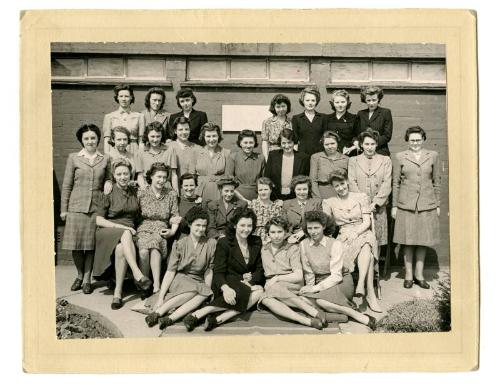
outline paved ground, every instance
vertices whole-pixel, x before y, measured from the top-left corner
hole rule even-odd
[[[104,283],[95,283],[95,291],[90,295],[85,295],[81,291],[73,292],[69,290],[75,277],[76,271],[73,265],[57,265],[56,270],[56,296],[64,298],[74,305],[92,310],[109,320],[121,331],[124,337],[157,337],[162,335],[162,331],[158,327],[148,328],[144,321],[145,315],[131,310],[129,308],[141,301],[137,294],[125,293],[124,301],[125,305],[119,310],[112,310],[110,306],[112,299],[112,292],[106,288]],[[266,312],[258,311],[248,313],[208,333],[199,328],[188,334],[181,322],[166,329],[165,335],[226,335],[237,334],[241,335],[254,334],[308,334],[357,333],[365,333],[370,330],[361,324],[350,321],[344,324],[330,324],[328,328],[322,331],[281,320]],[[442,277],[445,271],[438,272],[434,269],[428,270],[425,275],[431,285],[431,289],[425,290],[415,286],[411,289],[403,289],[403,278],[397,268],[393,268],[387,280],[381,280],[382,292],[382,298],[380,302],[385,311],[395,304],[416,298],[432,298],[432,288],[437,286],[437,280]],[[366,313],[370,314],[379,319],[385,315],[381,313],[375,313],[366,309]],[[365,306],[361,305],[360,309],[364,312]]]

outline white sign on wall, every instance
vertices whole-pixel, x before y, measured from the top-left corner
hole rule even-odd
[[[257,132],[260,132],[262,127],[262,122],[267,118],[273,116],[269,111],[269,105],[222,105],[222,130],[225,132],[238,132],[244,129],[250,129]]]

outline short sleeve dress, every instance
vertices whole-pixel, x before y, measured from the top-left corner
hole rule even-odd
[[[267,141],[269,144],[269,151],[281,149],[280,141],[280,137],[283,129],[292,129],[292,127],[290,119],[287,116],[284,122],[280,121],[277,116],[272,116],[264,120],[262,124],[262,130],[261,135],[262,141]]]
[[[257,224],[253,234],[260,237],[265,244],[267,241],[267,235],[265,231],[265,226],[268,221],[273,217],[282,215],[283,209],[283,200],[277,200],[268,205],[264,203],[258,198],[253,200],[252,200],[248,207],[253,210],[257,217]]]
[[[196,194],[202,197],[204,202],[211,200],[218,200],[220,197],[220,193],[216,182],[225,174],[230,151],[219,146],[216,148],[216,152],[211,156],[207,148],[196,149],[192,154],[191,165],[190,167],[193,172],[198,175],[198,186],[196,190]]]

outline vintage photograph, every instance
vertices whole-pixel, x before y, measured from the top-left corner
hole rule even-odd
[[[51,47],[52,122],[56,309],[56,331],[58,339],[208,335],[303,335],[361,333],[443,332],[451,330],[446,57],[445,44],[279,43],[53,43]]]

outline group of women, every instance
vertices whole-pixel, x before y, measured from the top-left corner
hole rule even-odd
[[[151,311],[146,318],[147,325],[165,328],[182,319],[189,332],[204,320],[205,330],[210,330],[257,304],[298,323],[322,330],[331,321],[348,317],[373,328],[374,318],[358,311],[352,297],[360,296],[373,312],[382,312],[374,287],[374,278],[381,246],[388,242],[388,206],[392,198],[391,215],[395,220],[393,241],[405,247],[405,289],[414,285],[430,288],[423,276],[426,247],[439,243],[439,169],[437,153],[423,148],[427,133],[419,126],[409,127],[404,136],[410,146],[391,161],[388,144],[392,136],[392,111],[379,106],[384,94],[381,88],[370,86],[361,90],[361,99],[368,107],[355,114],[349,113],[350,95],[344,90],[335,90],[331,96],[332,115],[316,112],[320,97],[318,89],[310,86],[301,92],[299,100],[305,111],[290,118],[291,104],[289,98],[281,94],[274,96],[269,109],[273,115],[262,123],[262,154],[255,152],[258,142],[256,133],[249,129],[239,132],[236,144],[240,150],[231,152],[221,146],[222,132],[217,124],[209,122],[206,113],[192,109],[198,100],[191,89],[181,89],[176,96],[180,112],[171,115],[164,109],[165,93],[161,88],[151,88],[146,95],[144,112],[138,113],[130,110],[135,98],[130,85],[117,85],[113,92],[119,109],[106,115],[103,122],[104,155],[97,150],[102,134],[96,125],[82,125],[75,134],[82,147],[80,152],[69,154],[62,189],[61,217],[66,223],[62,249],[71,250],[78,274],[70,289],[92,293],[91,276],[108,279],[114,288],[111,307],[116,310],[123,306],[123,282],[129,274]]]

